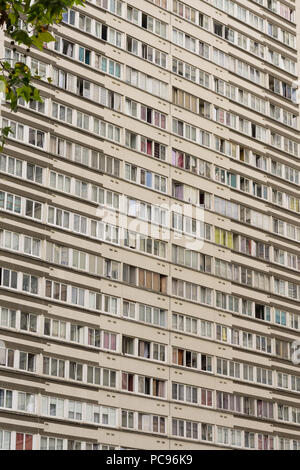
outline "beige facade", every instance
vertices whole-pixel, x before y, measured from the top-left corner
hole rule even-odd
[[[300,332],[299,114],[298,93],[297,2],[270,0],[151,0],[94,0],[65,14],[63,23],[53,29],[57,40],[42,51],[32,50],[25,61],[43,77],[38,83],[45,103],[20,106],[16,115],[2,102],[1,123],[15,129],[0,158],[0,245],[1,253],[0,320],[0,449],[245,449],[300,449],[300,370],[292,346]],[[10,60],[24,60],[22,47],[15,46],[2,34],[2,56]]]

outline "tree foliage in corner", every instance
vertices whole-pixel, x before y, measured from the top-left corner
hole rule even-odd
[[[62,20],[63,12],[75,5],[84,5],[85,0],[0,0],[0,26],[5,32],[6,36],[10,38],[12,46],[18,45],[22,45],[26,47],[26,53],[30,52],[30,48],[33,46],[39,49],[43,48],[44,44],[55,40],[49,31],[51,25],[59,24]],[[40,79],[40,77],[26,65],[26,55],[24,55],[24,61],[13,63],[9,60],[4,58],[0,59],[0,90],[5,96],[6,101],[9,105],[11,110],[17,112],[18,98],[23,98],[26,103],[31,100],[38,101],[42,101],[39,91],[33,84],[33,79]],[[5,127],[1,129],[0,142],[0,150],[2,150],[6,139],[10,131],[10,127]],[[51,82],[50,77],[47,81]]]

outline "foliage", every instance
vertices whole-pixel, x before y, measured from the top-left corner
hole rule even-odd
[[[63,12],[75,5],[84,5],[85,0],[0,0],[0,26],[5,32],[6,36],[10,38],[12,46],[21,45],[26,47],[26,52],[24,56],[24,61],[13,63],[9,60],[4,58],[0,60],[0,90],[5,96],[6,101],[9,105],[11,110],[17,112],[18,98],[22,97],[26,103],[31,100],[38,101],[42,101],[39,91],[34,85],[33,79],[42,79],[26,65],[26,53],[30,52],[32,46],[42,50],[44,44],[55,40],[49,30],[52,25],[59,24],[62,20]],[[1,129],[0,142],[0,149],[2,149],[9,132],[8,128]],[[17,50],[14,46],[13,51]],[[49,83],[52,80],[48,78]]]

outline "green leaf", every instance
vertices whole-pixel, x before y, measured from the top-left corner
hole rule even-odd
[[[13,25],[17,24],[18,20],[18,18],[16,14],[14,12],[10,12],[8,16],[9,19],[12,25]]]
[[[33,45],[39,49],[42,50],[44,44],[55,40],[53,36],[49,31],[49,26],[57,24],[62,21],[62,15],[67,9],[77,5],[85,6],[85,0],[0,0],[0,27],[4,27],[6,36],[17,44],[21,44],[29,48]],[[38,80],[42,78],[34,67],[31,69],[22,60],[16,64],[9,60],[4,59],[0,64],[0,91],[4,94],[12,112],[18,110],[18,99],[21,97],[27,102],[31,100],[42,102],[39,90],[32,83],[33,79]],[[0,147],[2,151],[8,133],[5,129],[0,130]],[[53,83],[51,77],[45,77],[49,83]],[[22,27],[20,27],[19,19],[22,19]]]
[[[25,44],[23,45],[30,46],[32,43],[32,39],[31,39],[26,31],[18,29],[17,29],[11,33],[11,37],[17,42],[20,44]]]
[[[44,42],[50,42],[55,40],[55,39],[50,33],[46,31],[47,32],[41,32],[36,35],[32,36],[31,37],[32,44],[36,46],[37,48],[42,49],[43,47]]]
[[[55,39],[50,33],[46,31],[47,32],[42,32],[38,34],[39,40],[41,40],[43,42],[50,42],[55,40]]]
[[[11,129],[11,127],[7,126],[1,129],[0,140],[0,150],[2,153],[6,140],[7,136],[8,138],[9,133],[13,133]]]
[[[37,36],[36,38],[36,36],[32,36],[31,38],[32,44],[38,48],[38,49],[42,49],[43,45],[43,41]]]
[[[11,129],[11,127],[7,126],[3,128],[2,128],[1,132],[3,136],[4,135],[6,137],[7,137],[9,133],[13,133]]]
[[[9,62],[5,61],[4,63],[3,61],[3,65],[2,63],[4,69],[8,71],[9,69],[10,71],[11,65]]]
[[[33,91],[32,98],[33,100],[42,102],[42,99],[41,99],[39,90],[36,88],[34,88]]]
[[[22,94],[20,95],[24,97],[23,98],[29,101],[31,97],[32,92],[32,88],[29,86],[24,86],[21,88]]]
[[[18,97],[22,96],[23,90],[22,88],[18,88],[16,91]]]

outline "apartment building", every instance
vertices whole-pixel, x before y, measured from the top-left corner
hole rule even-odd
[[[12,62],[23,60],[42,77],[37,83],[44,103],[21,103],[16,114],[2,101],[0,123],[14,129],[0,157],[0,371],[0,449],[153,449],[162,450],[247,449],[300,449],[300,369],[292,344],[300,338],[300,202],[298,59],[299,2],[288,0],[87,0],[85,7],[75,7],[64,14],[63,22],[52,29],[56,39],[41,51],[16,46],[1,32],[1,56]]]

